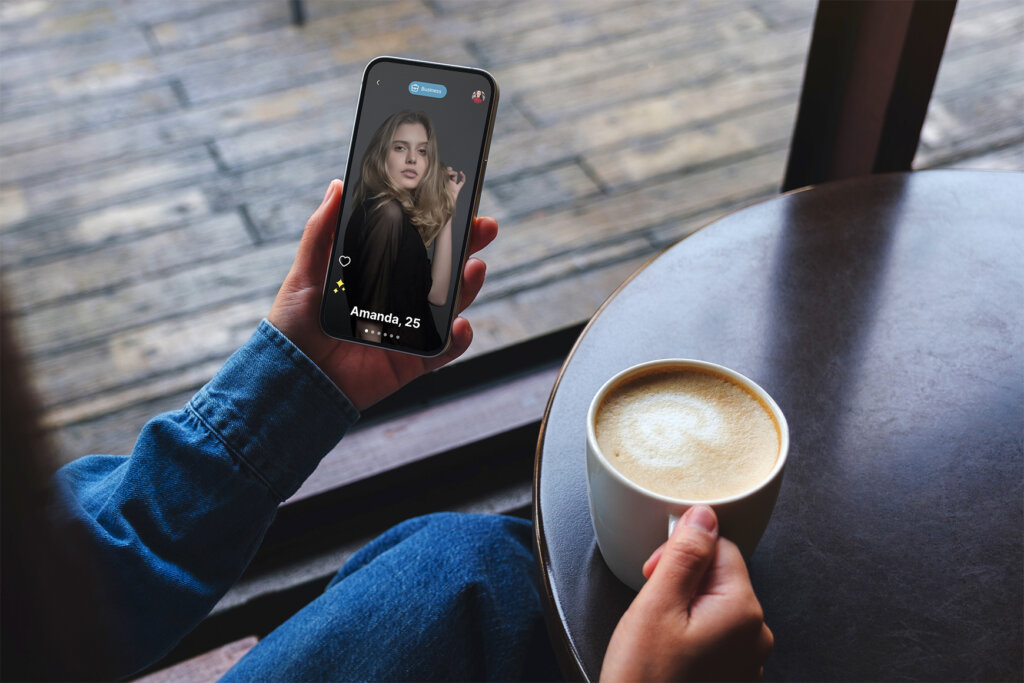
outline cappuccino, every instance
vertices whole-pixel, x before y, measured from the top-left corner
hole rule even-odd
[[[608,462],[625,477],[645,489],[666,496],[687,501],[713,501],[741,494],[756,487],[768,478],[779,456],[781,441],[781,431],[768,407],[755,395],[726,376],[704,369],[662,367],[628,377],[609,389],[597,409],[594,421],[594,431],[598,447]]]

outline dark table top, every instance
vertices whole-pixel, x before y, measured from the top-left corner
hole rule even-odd
[[[606,645],[616,624],[635,594],[611,576],[597,548],[587,504],[585,468],[585,417],[591,397],[609,376],[633,364],[668,356],[718,362],[752,378],[777,400],[789,420],[792,442],[786,473],[772,520],[750,563],[751,578],[777,641],[766,667],[765,680],[983,680],[1024,678],[1024,334],[1024,174],[968,171],[930,171],[865,177],[822,185],[773,198],[729,214],[670,248],[627,281],[594,317],[564,365],[544,418],[536,461],[534,517],[550,630],[566,673],[597,680]]]

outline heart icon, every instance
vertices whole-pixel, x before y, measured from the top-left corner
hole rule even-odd
[[[351,258],[345,255],[341,255],[339,258],[339,262],[342,267],[347,267],[351,262]]]

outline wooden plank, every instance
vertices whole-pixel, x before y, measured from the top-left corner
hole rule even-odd
[[[1009,82],[1019,81],[1024,71],[1024,44],[1003,44],[984,51],[963,53],[950,56],[942,62],[936,81],[933,97],[942,97],[955,94],[972,92],[980,94],[989,89],[1001,89]]]
[[[559,280],[577,277],[591,270],[614,264],[626,260],[652,256],[660,250],[644,235],[614,242],[586,244],[571,252],[545,261],[537,265],[527,264],[514,270],[490,274],[477,300],[480,304],[503,298]]]
[[[350,99],[337,89],[324,87],[318,84],[291,87],[233,99],[227,102],[204,105],[193,105],[188,111],[176,116],[162,117],[159,122],[170,139],[182,144],[198,140],[223,140],[236,135],[258,130],[278,123],[299,120],[339,107]]]
[[[296,227],[301,229],[305,221],[320,202],[330,180],[343,174],[346,149],[322,148],[311,154],[295,157],[289,157],[275,163],[244,170],[240,172],[218,177],[209,184],[207,190],[214,210],[223,210],[250,199],[255,203],[259,198],[279,197],[295,191],[299,188],[321,188],[312,191],[315,201],[305,206],[305,215]]]
[[[9,0],[1,4],[0,25],[0,43],[7,52],[76,41],[83,42],[125,27],[125,22],[108,2],[95,0],[70,2],[54,0],[46,2],[26,2],[16,3]]]
[[[1005,146],[1024,136],[1024,121],[1020,116],[1024,103],[1024,48],[1016,42],[996,48],[947,56],[940,68],[933,95],[921,134],[921,141],[914,159],[914,169],[940,166]],[[1024,24],[1024,8],[1014,7],[1016,25]],[[959,26],[955,17],[952,32]]]
[[[761,2],[752,4],[751,9],[762,17],[768,26],[774,30],[783,30],[798,26],[805,27],[809,30],[813,22],[816,3],[805,0],[772,0],[772,2]]]
[[[104,33],[89,41],[60,42],[54,45],[2,55],[4,88],[27,81],[47,78],[63,74],[100,63],[118,60],[131,60],[150,56],[151,52],[149,45],[142,33],[136,30],[122,30],[112,33]]]
[[[339,102],[336,106],[319,108],[289,119],[283,125],[277,125],[270,129],[262,128],[238,135],[221,138],[215,143],[221,158],[228,167],[235,170],[243,169],[293,156],[330,148],[338,160],[338,176],[343,175],[349,144],[349,138],[354,119],[357,95],[353,93],[348,102]],[[354,77],[349,80],[353,88],[358,88],[358,80]]]
[[[41,401],[45,407],[47,427],[53,428],[92,419],[104,413],[123,409],[132,403],[155,400],[170,394],[176,394],[205,383],[212,375],[210,362],[222,362],[249,338],[261,319],[269,313],[275,292],[207,309],[184,318],[148,324],[108,335],[97,343],[60,354],[50,354],[31,360],[31,367]]]
[[[472,57],[461,43],[462,38],[451,23],[435,21],[432,13],[424,3],[408,4],[399,2],[392,6],[381,6],[387,11],[377,11],[349,21],[346,16],[346,30],[345,41],[335,41],[332,53],[337,64],[342,65],[364,64],[377,55],[386,54],[395,54],[451,63],[469,63],[464,60]]]
[[[211,651],[142,677],[133,680],[137,683],[198,683],[206,681],[212,683],[220,678],[258,643],[257,636],[250,636],[230,643]]]
[[[41,264],[7,271],[6,275],[12,311],[24,314],[41,306],[73,297],[81,297],[125,284],[160,277],[169,272],[230,256],[252,246],[252,241],[238,213],[221,214],[175,229],[159,231],[132,241],[105,248],[100,254],[80,254]]]
[[[609,266],[588,271],[574,278],[557,280],[501,299],[474,305],[463,315],[473,324],[474,342],[464,357],[470,358],[490,350],[506,346],[512,342],[544,334],[590,318],[607,297],[631,274],[646,261],[646,256],[615,263]]]
[[[681,87],[657,96],[634,99],[575,118],[565,120],[536,132],[525,132],[493,140],[490,155],[489,178],[496,181],[532,168],[574,159],[579,155],[617,151],[645,139],[684,130],[689,126],[720,125],[728,117],[763,108],[765,104],[777,105],[780,100],[794,100],[798,87],[799,71],[794,65],[783,65],[737,78],[733,84],[715,83]]]
[[[108,294],[89,297],[55,305],[17,318],[27,354],[31,356],[53,353],[61,349],[102,339],[114,333],[174,316],[184,317],[210,307],[238,299],[246,299],[277,291],[295,256],[296,245],[290,243],[260,247],[240,255],[147,281],[126,285]]]
[[[523,216],[534,212],[581,202],[602,192],[602,188],[588,172],[578,163],[569,163],[550,167],[535,173],[531,173],[501,182],[488,183],[490,190],[503,206],[515,207],[515,216]]]
[[[163,116],[124,123],[81,134],[71,139],[42,144],[8,154],[9,164],[5,177],[8,182],[17,182],[29,178],[51,178],[73,173],[84,167],[96,167],[103,162],[123,163],[146,155],[157,154],[216,138],[230,152],[236,148],[230,135],[256,129],[281,120],[293,121],[293,129],[280,131],[277,136],[266,136],[255,132],[240,143],[242,150],[253,143],[279,148],[290,144],[288,134],[305,131],[310,140],[324,131],[310,125],[309,118],[318,115],[325,121],[337,122],[338,128],[334,135],[346,135],[341,131],[351,126],[352,115],[338,117],[342,92],[317,86],[304,86],[208,106],[195,107],[185,111],[175,111]],[[346,98],[347,111],[354,111],[355,96]],[[303,139],[293,144],[305,143],[311,147],[309,140]]]
[[[984,153],[979,156],[970,157],[953,162],[948,166],[955,168],[987,170],[999,170],[1019,172],[1024,171],[1024,138],[1006,147],[989,152]]]
[[[971,97],[935,97],[931,103],[922,133],[921,143],[914,158],[914,168],[927,168],[939,166],[961,159],[1002,147],[1024,138],[1024,123],[1019,115],[1024,108],[1024,76],[1018,82],[1011,87],[1006,87],[975,94]]]
[[[527,62],[495,68],[494,73],[499,83],[514,83],[519,93],[539,89],[550,89],[583,81],[596,83],[613,74],[637,70],[649,62],[655,54],[659,60],[669,60],[712,47],[727,39],[749,40],[765,31],[763,22],[747,9],[729,15],[721,22],[710,27],[683,21],[666,25],[656,30],[607,44],[590,46]]]
[[[500,64],[506,65],[515,61],[536,57],[536,54],[519,53],[507,48],[518,38],[528,37],[534,31],[544,31],[555,25],[564,24],[617,9],[621,4],[612,0],[562,0],[558,3],[538,2],[516,2],[509,6],[496,2],[466,3],[461,0],[454,0],[447,9],[442,9],[442,18],[459,24],[458,32],[467,38],[474,52],[480,55],[481,65],[488,68]],[[633,3],[635,8],[642,3]]]
[[[1019,7],[1019,0],[972,0],[972,2],[959,4],[956,11],[957,16],[964,17],[975,17],[981,15],[999,11],[1009,7]]]
[[[60,141],[100,128],[121,125],[125,122],[171,112],[180,116],[180,102],[172,87],[165,84],[158,84],[152,87],[106,97],[101,97],[78,103],[73,107],[46,108],[20,117],[0,120],[0,154],[6,154]]]
[[[470,3],[463,0],[431,0],[431,5],[439,14],[439,18],[460,22],[463,26],[464,33],[484,42],[504,34],[520,33],[543,27],[587,11],[595,13],[606,11],[620,5],[616,0],[561,0],[557,3],[514,0],[492,0]]]
[[[733,5],[723,9],[720,3],[693,2],[681,3],[654,2],[602,7],[578,6],[570,9],[553,5],[551,20],[544,25],[532,26],[525,30],[492,32],[473,41],[478,50],[490,64],[508,65],[513,63],[537,59],[583,47],[606,45],[610,42],[652,32],[667,24],[686,22],[690,23],[707,22],[718,15],[734,11]]]
[[[169,139],[157,125],[144,124],[109,128],[81,135],[71,139],[26,150],[8,153],[5,160],[5,179],[9,182],[31,183],[50,181],[79,173],[83,170],[95,171],[122,165],[127,161],[137,160],[144,155],[159,155],[178,150],[179,146]]]
[[[319,204],[326,190],[329,180],[342,174],[344,169],[343,164],[330,165],[321,161],[318,165],[319,172],[316,178],[304,177],[304,182],[291,185],[287,193],[276,192],[272,190],[262,197],[254,195],[246,204],[247,210],[259,235],[266,241],[275,241],[283,239],[297,239],[301,236],[306,222]]]
[[[209,206],[203,193],[196,187],[168,189],[158,194],[135,201],[121,203],[81,214],[24,223],[20,229],[0,233],[0,264],[4,269],[54,260],[70,255],[90,251],[163,228],[172,229],[208,213]],[[12,215],[8,225],[17,224],[29,215],[26,207],[21,217]],[[0,200],[0,207],[6,203]]]
[[[796,101],[789,101],[779,105],[762,107],[752,113],[724,120],[710,122],[693,130],[651,138],[622,150],[610,150],[595,154],[585,154],[583,159],[607,188],[629,187],[650,181],[664,175],[684,173],[688,169],[724,159],[747,156],[767,150],[781,150],[787,147],[796,113]],[[647,115],[652,119],[660,115],[671,117],[671,111],[654,105]]]
[[[15,185],[2,185],[0,189],[0,237],[4,236],[5,228],[19,223],[30,216],[28,204],[23,188]],[[0,249],[0,255],[6,256],[4,249]]]
[[[132,0],[121,7],[124,13],[135,22],[141,24],[147,24],[188,19],[201,17],[208,13],[220,11],[225,7],[239,4],[239,0],[190,0],[186,2],[174,2],[170,3],[159,0]],[[243,4],[255,4],[255,3],[242,0]],[[266,2],[269,0],[260,0]]]
[[[224,101],[296,85],[324,81],[340,71],[327,46],[298,41],[289,46],[262,46],[255,43],[255,37],[245,36],[245,43],[252,48],[219,61],[202,62],[180,66],[160,65],[164,69],[173,73],[180,82],[189,102],[196,104],[205,102]],[[241,42],[236,40],[226,42]]]
[[[202,106],[195,106],[182,125],[183,128],[199,128],[204,136],[215,139],[242,133],[253,129],[308,116],[337,106],[349,100],[345,93],[319,84],[305,84],[233,99],[229,102]]]
[[[22,27],[29,22],[38,21],[40,16],[46,12],[48,5],[44,2],[38,2],[30,0],[10,0],[0,5],[0,29],[5,31],[14,29],[16,27]]]
[[[150,24],[149,28],[157,46],[163,52],[192,48],[227,39],[238,35],[257,34],[286,27],[290,20],[286,3],[250,3],[221,6],[197,16],[192,16],[162,19]]]
[[[41,183],[25,188],[24,192],[31,214],[25,225],[52,220],[58,216],[137,199],[145,193],[155,191],[166,192],[214,175],[218,170],[206,147],[196,147],[180,152],[146,158],[93,173],[89,172],[59,180]]]
[[[443,28],[429,23],[430,16],[422,4],[414,0],[404,0],[382,8],[370,7],[311,21],[299,31],[290,26],[253,35],[246,34],[193,49],[157,56],[161,68],[177,74],[191,102],[219,100],[292,85],[331,79],[350,71],[360,72],[370,58],[382,53],[408,54],[411,46],[437,61],[464,61],[471,57],[458,42],[443,34]],[[413,38],[419,35],[421,41],[403,42],[398,36]],[[432,30],[426,34],[424,26],[431,26]]]
[[[19,119],[32,135],[35,144],[22,144],[10,154],[10,180],[44,176],[55,177],[103,162],[123,163],[146,155],[152,155],[218,138],[230,150],[232,135],[256,130],[247,140],[288,145],[287,138],[260,135],[259,129],[280,121],[302,121],[308,117],[334,110],[341,104],[334,90],[312,85],[286,89],[222,103],[171,111],[162,116],[126,120],[91,131],[78,129],[75,138],[55,139],[40,135],[55,116],[48,113]],[[7,131],[6,124],[0,124],[0,131]]]
[[[592,201],[583,206],[529,218],[512,225],[487,252],[487,260],[492,271],[500,271],[542,261],[573,250],[580,244],[598,242],[613,237],[637,233],[718,207],[725,208],[778,187],[786,151],[781,149],[724,166],[691,173],[658,182],[649,183],[636,189]]]
[[[548,125],[567,119],[574,119],[597,110],[654,96],[672,95],[680,89],[690,92],[689,101],[682,106],[684,112],[694,103],[700,103],[704,97],[720,95],[721,90],[738,91],[749,87],[747,102],[763,100],[764,93],[757,91],[770,85],[774,79],[784,82],[787,89],[794,87],[799,92],[810,29],[809,25],[782,32],[774,32],[742,42],[726,42],[711,48],[665,60],[652,60],[630,71],[601,77],[599,89],[590,80],[566,84],[556,88],[535,90],[521,96],[522,106],[528,110],[532,118],[543,125]]]
[[[167,79],[150,56],[142,56],[133,59],[102,62],[45,79],[24,81],[9,88],[4,98],[6,104],[1,111],[4,118],[12,117],[58,105],[69,106],[83,98],[107,95],[123,95],[139,89],[167,83]]]
[[[962,54],[989,50],[996,46],[1013,51],[1015,47],[1019,51],[1019,41],[1024,32],[1024,5],[1018,2],[1012,2],[1004,6],[995,5],[986,11],[971,12],[970,9],[980,10],[972,3],[959,3],[952,22],[943,60],[945,62],[958,57]]]

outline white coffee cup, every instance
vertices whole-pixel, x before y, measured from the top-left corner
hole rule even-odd
[[[745,558],[750,558],[768,523],[780,488],[789,446],[788,424],[779,406],[760,386],[737,372],[713,363],[684,359],[665,359],[635,365],[617,374],[606,382],[592,399],[587,418],[587,476],[590,510],[601,554],[614,575],[638,592],[645,582],[641,569],[647,558],[666,540],[679,517],[694,504],[710,505],[717,513],[721,535],[736,543]],[[618,387],[632,376],[673,369],[690,369],[719,375],[753,394],[769,412],[778,431],[779,450],[774,466],[760,482],[739,494],[708,500],[690,500],[675,498],[646,489],[628,478],[610,463],[599,447],[595,431],[597,412],[609,390]]]

